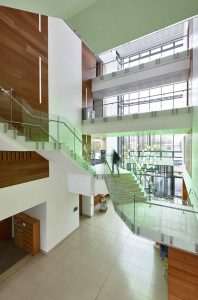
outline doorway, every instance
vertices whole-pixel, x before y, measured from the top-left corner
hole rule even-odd
[[[28,253],[24,250],[15,245],[14,240],[12,236],[12,217],[0,221],[0,275],[6,271],[20,260],[26,256],[27,254]]]

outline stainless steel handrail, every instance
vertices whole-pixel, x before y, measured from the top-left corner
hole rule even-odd
[[[186,94],[188,90],[187,89],[183,89],[175,92],[169,92],[161,94],[162,93],[151,96],[137,97],[133,99],[124,100],[121,102],[117,101],[113,102],[98,104],[96,105],[97,109],[98,107],[102,107],[110,105],[119,104],[117,105],[122,104],[126,107],[136,105],[141,106],[142,104],[159,102],[168,101],[180,98],[182,97],[182,94],[178,95],[174,95],[176,93],[181,92],[186,92]],[[161,96],[161,98],[153,99],[149,99],[151,98],[160,96]],[[163,98],[162,96],[164,95],[168,95],[169,94],[171,95],[169,96]],[[89,109],[93,109],[93,106],[90,106],[86,108]],[[143,99],[145,99],[144,101],[138,102]],[[134,101],[138,101],[136,102],[134,104]],[[132,103],[129,102],[132,101]],[[174,94],[172,95],[170,94]]]
[[[0,86],[1,90],[5,91],[3,92],[5,93],[19,106],[30,116],[33,118],[39,119],[40,120],[44,120],[48,122],[55,122],[59,124],[62,124],[67,127],[67,128],[78,140],[82,145],[82,141],[65,122],[51,119],[47,118],[41,117],[34,115],[21,104],[16,98],[11,95],[11,93],[6,90],[2,85],[1,83]]]
[[[147,201],[139,201],[139,200],[135,203],[142,203],[146,204],[150,206],[151,205],[161,207],[168,208],[181,211],[183,212],[187,212],[194,213],[198,214],[198,211],[192,210],[189,209],[189,210],[185,208],[182,208],[178,207],[178,203],[177,205],[176,203],[177,207],[173,206],[174,204],[172,206],[166,205],[155,203],[149,201],[145,202]],[[127,194],[131,196],[132,197],[137,196],[134,192],[131,192],[122,185],[120,183],[119,187],[120,186],[124,189],[120,192],[123,192],[123,190],[127,192]],[[144,198],[144,196],[142,196],[138,195],[138,199],[139,198]],[[109,170],[110,168],[108,164]],[[110,173],[113,175],[112,172]],[[117,183],[116,180],[115,182]],[[133,200],[132,203],[134,202]],[[111,176],[113,177],[115,176]],[[114,179],[115,181],[115,178]],[[134,201],[134,198],[133,199]]]
[[[11,121],[3,120],[4,121],[7,123],[9,123],[14,124],[12,123],[17,124],[24,126],[37,127],[42,130],[45,134],[54,140],[54,142],[56,142],[57,144],[58,141],[48,133],[48,131],[44,129],[44,128],[39,125],[35,124],[33,124],[22,122]],[[1,117],[0,120],[2,120]]]
[[[139,55],[145,52],[146,52],[156,49],[165,45],[179,41],[186,37],[187,39],[188,35],[185,35],[181,37],[176,39],[171,40],[161,44],[159,44],[155,46],[147,48],[141,51],[136,52],[132,54],[130,54],[124,57],[124,59],[126,58],[130,58],[130,57]],[[105,63],[102,65],[106,65],[112,63],[117,62],[116,58],[115,60],[112,60]],[[165,51],[160,51],[153,54],[151,55],[154,55],[165,52],[170,50],[169,48],[167,49],[163,50]],[[176,47],[172,47],[173,50],[180,47],[181,46],[174,46]],[[140,58],[140,57],[135,60],[138,60],[144,58],[146,57],[144,57]],[[93,68],[90,69],[92,70],[97,69],[95,68],[97,67],[93,67]],[[150,54],[149,56],[151,56]]]

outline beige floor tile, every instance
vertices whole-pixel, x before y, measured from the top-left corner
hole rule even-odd
[[[158,288],[154,286],[155,287],[151,287],[150,293],[149,295],[149,299],[152,300],[164,300],[168,299],[167,293],[166,289],[165,291],[162,289],[158,287]]]
[[[151,285],[150,284],[146,282],[141,279],[142,280],[138,279],[137,279],[134,291],[134,294],[139,294],[143,296],[141,297],[149,298],[151,287]]]
[[[115,298],[115,296],[105,292],[101,291],[98,295],[96,299],[97,300],[114,300]]]
[[[0,300],[7,300],[95,300],[167,300],[167,280],[163,277],[162,264],[159,255],[159,251],[153,248],[153,243],[137,236],[133,235],[125,225],[119,218],[114,211],[110,203],[109,208],[106,214],[96,213],[93,218],[82,218],[80,227],[69,236],[46,255],[41,254],[34,257],[21,263],[19,270],[15,269],[14,274],[10,272],[9,275],[0,277]]]
[[[142,294],[138,293],[134,293],[132,296],[131,300],[151,300],[148,298],[143,296]]]
[[[142,270],[144,269],[139,269],[139,271],[137,275],[137,277],[138,279],[143,281],[149,284],[152,284],[153,278],[153,273],[148,271]]]

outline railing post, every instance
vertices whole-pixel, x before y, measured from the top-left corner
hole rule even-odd
[[[75,140],[75,127],[74,129],[74,155],[75,157],[76,153],[75,149],[76,151],[75,147],[76,149]]]
[[[189,106],[189,81],[187,81],[187,85],[186,98],[186,105]]]
[[[58,120],[57,125],[57,141],[59,144],[59,123],[60,125],[59,120],[59,116],[57,116],[57,122]]]
[[[11,126],[12,124],[13,117],[12,104],[12,87],[10,90],[10,116]]]
[[[161,233],[161,242],[164,242],[164,238],[165,238],[163,233]]]
[[[135,231],[135,194],[134,196],[134,233]]]

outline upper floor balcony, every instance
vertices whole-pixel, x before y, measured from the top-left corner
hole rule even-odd
[[[183,22],[185,23],[178,24],[171,28],[167,28],[163,30],[144,37],[138,40],[133,41],[102,54],[99,56],[100,60],[97,65],[97,69],[91,69],[92,88],[94,99],[100,99],[107,97],[121,94],[138,90],[146,89],[166,84],[169,84],[180,81],[188,80],[188,73],[190,66],[189,35],[188,22]]]
[[[83,132],[87,134],[128,132],[133,131],[158,130],[170,130],[172,129],[177,130],[190,129],[192,126],[192,112],[190,100],[190,95],[191,91],[189,88],[188,82],[179,82],[174,84],[161,86],[150,89],[137,91],[117,96],[104,98],[102,101],[96,100],[94,102],[94,107],[88,107],[84,112],[83,127],[82,125]]]
[[[97,77],[92,80],[92,86],[93,96],[95,100],[102,99],[106,97],[128,93],[139,90],[148,89],[158,86],[168,84],[172,84],[176,82],[188,80],[190,65],[190,53],[189,49],[181,52],[164,57],[156,59],[151,61],[127,68],[115,71],[115,72]]]

